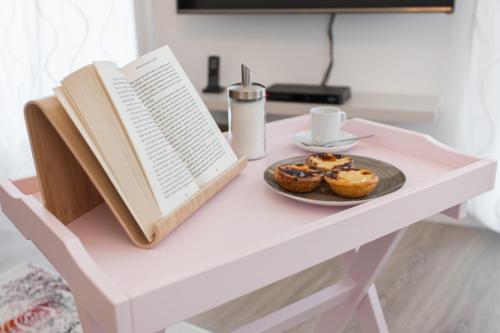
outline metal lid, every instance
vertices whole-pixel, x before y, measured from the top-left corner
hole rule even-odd
[[[228,87],[228,94],[231,99],[242,100],[257,100],[261,99],[265,97],[265,86],[258,83],[254,83],[248,87],[244,87],[241,83],[237,83]]]
[[[258,83],[253,83],[251,79],[250,73],[250,69],[243,64],[241,65],[242,75],[242,83],[238,83],[231,85],[228,89],[228,94],[231,99],[242,100],[257,100],[261,99],[265,97],[265,87]]]

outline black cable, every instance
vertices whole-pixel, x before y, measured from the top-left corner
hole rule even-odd
[[[328,34],[329,44],[329,63],[323,77],[321,84],[322,86],[326,86],[330,76],[331,71],[333,67],[334,61],[333,54],[334,50],[333,31],[333,26],[335,18],[335,13],[332,13],[329,20],[327,34]]]

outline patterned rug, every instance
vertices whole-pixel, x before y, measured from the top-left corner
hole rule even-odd
[[[68,286],[61,277],[25,262],[4,273],[0,274],[0,333],[73,333],[82,332],[73,298]]]

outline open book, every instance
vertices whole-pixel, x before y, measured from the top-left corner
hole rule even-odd
[[[111,62],[96,62],[81,69],[64,78],[60,87],[55,89],[56,95],[76,127],[96,157],[148,240],[152,240],[154,224],[167,216],[213,179],[233,164],[237,159],[196,91],[169,48],[165,46],[141,57],[121,69]]]

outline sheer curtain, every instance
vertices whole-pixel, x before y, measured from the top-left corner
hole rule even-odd
[[[500,159],[500,0],[476,0],[472,18],[469,46],[468,68],[464,88],[463,108],[460,115],[459,148],[468,152],[498,160]],[[500,172],[497,171],[496,187],[494,191],[484,194],[470,202],[469,210],[472,216],[476,218],[491,229],[500,232]]]
[[[95,60],[111,59],[119,64],[124,64],[136,57],[137,53],[133,0],[3,0],[1,4],[0,17],[0,177],[17,177],[29,174],[34,172],[23,116],[23,105],[27,100],[52,94],[52,89],[65,75]]]

